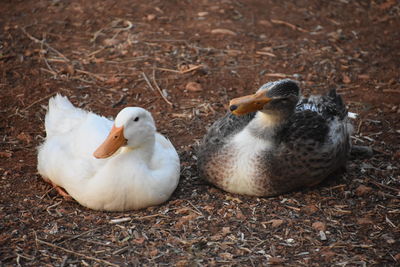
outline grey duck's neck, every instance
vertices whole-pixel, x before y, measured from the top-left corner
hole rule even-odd
[[[246,127],[253,136],[262,139],[270,141],[276,139],[277,133],[281,130],[286,119],[282,114],[268,114],[258,111],[253,119]]]

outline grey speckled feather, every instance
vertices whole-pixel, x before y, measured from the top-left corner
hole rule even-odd
[[[198,149],[198,168],[201,176],[218,187],[236,193],[242,193],[251,195],[268,196],[280,194],[302,186],[310,186],[318,183],[335,171],[345,165],[350,147],[349,137],[351,128],[347,118],[347,111],[341,97],[333,90],[324,96],[313,96],[299,99],[292,113],[282,122],[271,128],[261,128],[256,123],[256,112],[243,116],[235,116],[229,113],[214,123],[208,131]],[[240,147],[236,140],[241,133],[250,128],[250,139],[254,138],[254,144],[260,144],[260,140],[266,144],[264,150],[253,155],[246,152],[251,159],[250,164],[241,167],[244,161],[239,154],[247,148]],[[235,185],[229,180],[243,170],[243,179],[247,181]],[[246,150],[258,151],[256,146]],[[241,190],[243,184],[250,189]]]

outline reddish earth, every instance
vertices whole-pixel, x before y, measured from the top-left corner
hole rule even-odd
[[[0,101],[1,105],[0,182],[0,265],[46,266],[107,265],[166,265],[189,266],[235,265],[256,266],[271,264],[286,266],[398,266],[400,259],[399,231],[400,215],[400,118],[400,3],[395,0],[369,1],[274,1],[227,0],[213,1],[159,1],[29,0],[25,1],[2,1],[0,8]],[[324,92],[334,86],[342,94],[351,112],[357,113],[353,143],[372,147],[375,153],[371,158],[350,160],[346,173],[332,177],[319,186],[271,198],[258,198],[227,194],[205,183],[197,174],[194,153],[198,142],[212,122],[224,113],[229,99],[253,92],[263,83],[286,77],[299,80],[305,94]],[[75,105],[112,117],[125,105],[143,106],[153,113],[160,132],[168,136],[176,146],[182,161],[181,182],[169,202],[157,207],[122,213],[97,212],[63,200],[36,172],[36,148],[45,137],[43,121],[48,99],[56,93],[66,94]],[[166,100],[162,99],[157,84],[166,95]],[[115,218],[128,218],[116,223]]]

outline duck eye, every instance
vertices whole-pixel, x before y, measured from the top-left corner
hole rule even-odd
[[[139,121],[139,117],[136,117],[134,120],[135,122]]]

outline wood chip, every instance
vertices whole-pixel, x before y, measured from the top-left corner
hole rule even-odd
[[[271,265],[279,265],[285,262],[285,259],[277,257],[272,257],[268,258],[268,264]]]
[[[349,76],[345,74],[342,74],[342,79],[343,83],[347,84],[351,83],[351,80]]]
[[[17,139],[26,143],[29,144],[32,142],[32,137],[28,134],[24,132],[20,132],[22,133],[18,134]]]
[[[233,255],[230,253],[224,252],[226,253],[220,253],[219,256],[224,259],[229,260],[233,258]]]
[[[131,219],[130,217],[126,217],[124,218],[119,218],[110,220],[111,225],[112,224],[116,224],[124,222],[127,222],[131,220]]]
[[[306,32],[304,33],[308,32],[308,31],[300,27],[285,21],[275,19],[271,19],[271,22],[275,24],[288,26],[289,27],[294,30],[295,30],[302,32]]]
[[[364,185],[361,185],[356,188],[355,193],[358,196],[362,196],[368,194],[372,191],[372,188],[370,187],[368,187]]]
[[[327,239],[326,235],[324,231],[319,231],[320,240],[322,241],[326,241]]]
[[[301,211],[309,215],[311,215],[315,213],[319,210],[317,206],[313,204],[312,204],[305,206],[301,208]]]
[[[265,74],[264,75],[264,76],[278,78],[285,78],[293,76],[291,75],[280,73],[267,73]]]
[[[186,90],[193,92],[198,92],[202,91],[202,87],[200,83],[194,82],[188,82],[185,87]]]
[[[3,158],[10,158],[12,156],[12,152],[10,151],[0,151],[0,157]]]
[[[272,53],[263,51],[256,51],[256,54],[260,55],[264,55],[272,57],[276,57],[276,55]]]
[[[373,222],[370,218],[366,217],[362,218],[358,218],[357,220],[357,224],[361,225],[372,224],[373,224]]]
[[[220,29],[215,29],[211,30],[211,33],[214,34],[222,34],[236,36],[237,34],[233,31],[232,30],[219,28]]]
[[[284,222],[284,220],[278,219],[274,219],[269,221],[270,222],[272,227],[275,228],[276,228],[283,224]]]
[[[325,231],[326,229],[326,224],[322,222],[318,221],[316,222],[315,222],[312,224],[312,228],[319,231]]]
[[[154,14],[149,14],[146,16],[146,20],[148,21],[152,21],[156,19],[158,17]]]

